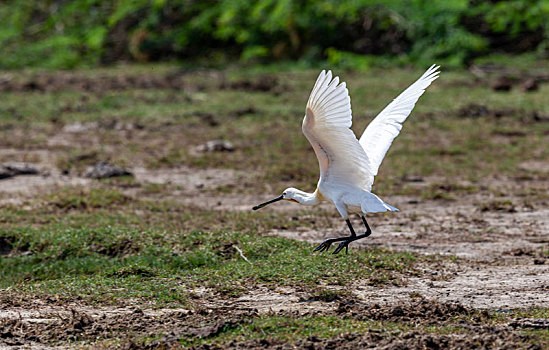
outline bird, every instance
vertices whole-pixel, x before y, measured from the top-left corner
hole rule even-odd
[[[344,247],[347,254],[351,242],[370,236],[372,231],[366,220],[366,214],[400,210],[385,202],[372,192],[372,186],[380,165],[393,141],[400,133],[402,125],[409,115],[420,97],[435,79],[439,78],[440,66],[432,65],[426,72],[384,108],[369,124],[359,139],[350,128],[352,124],[352,111],[349,93],[345,82],[340,82],[338,75],[332,79],[332,72],[323,70],[319,75],[314,85],[307,103],[302,124],[302,132],[311,144],[319,163],[320,177],[314,192],[310,193],[291,187],[287,188],[278,197],[255,206],[251,209],[256,210],[281,200],[285,200],[305,205],[315,205],[326,200],[333,203],[349,229],[349,235],[340,237],[327,239],[315,248],[313,252],[324,252],[329,250],[332,244],[339,242],[332,254],[338,254]],[[366,231],[357,236],[349,218],[349,214],[358,214],[361,218]]]

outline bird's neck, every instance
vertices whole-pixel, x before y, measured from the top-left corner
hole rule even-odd
[[[314,193],[303,192],[305,191],[298,190],[294,199],[300,203],[300,204],[307,205],[314,205],[320,203],[320,197],[317,189]]]

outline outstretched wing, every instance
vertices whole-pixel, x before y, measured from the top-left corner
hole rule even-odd
[[[368,179],[372,176],[368,167],[370,163],[364,150],[351,129],[352,121],[350,98],[345,83],[339,84],[339,77],[332,78],[332,71],[322,71],[319,76],[313,88],[306,107],[306,113],[302,127],[303,132],[311,144],[319,161],[321,181],[328,181],[343,184],[350,184],[368,190]]]
[[[373,176],[377,175],[379,167],[394,139],[399,133],[402,128],[402,124],[406,119],[414,107],[419,98],[424,92],[427,87],[439,76],[438,66],[432,65],[419,79],[410,86],[380,112],[377,116],[368,126],[361,137],[359,141],[370,161],[370,169],[372,172],[371,182],[373,183]]]

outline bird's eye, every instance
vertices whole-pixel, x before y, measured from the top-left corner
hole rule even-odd
[[[282,194],[285,196],[288,194],[285,192]]]

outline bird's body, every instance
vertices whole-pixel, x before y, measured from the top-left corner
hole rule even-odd
[[[350,98],[345,83],[339,84],[339,77],[332,78],[331,71],[321,72],[314,86],[306,106],[306,111],[302,126],[302,131],[312,146],[319,162],[320,178],[315,192],[309,193],[293,188],[286,189],[281,196],[255,207],[254,210],[281,199],[293,201],[306,205],[313,205],[325,200],[332,202],[349,227],[351,235],[327,240],[315,250],[326,251],[332,243],[342,241],[333,253],[338,253],[352,241],[369,235],[371,231],[364,217],[366,213],[398,211],[398,209],[386,203],[371,191],[375,176],[382,161],[393,140],[399,133],[405,120],[426,88],[438,77],[438,66],[433,65],[413,84],[387,106],[369,125],[358,140],[351,129],[352,120]],[[351,212],[361,216],[367,232],[360,236],[356,235],[349,219]]]

